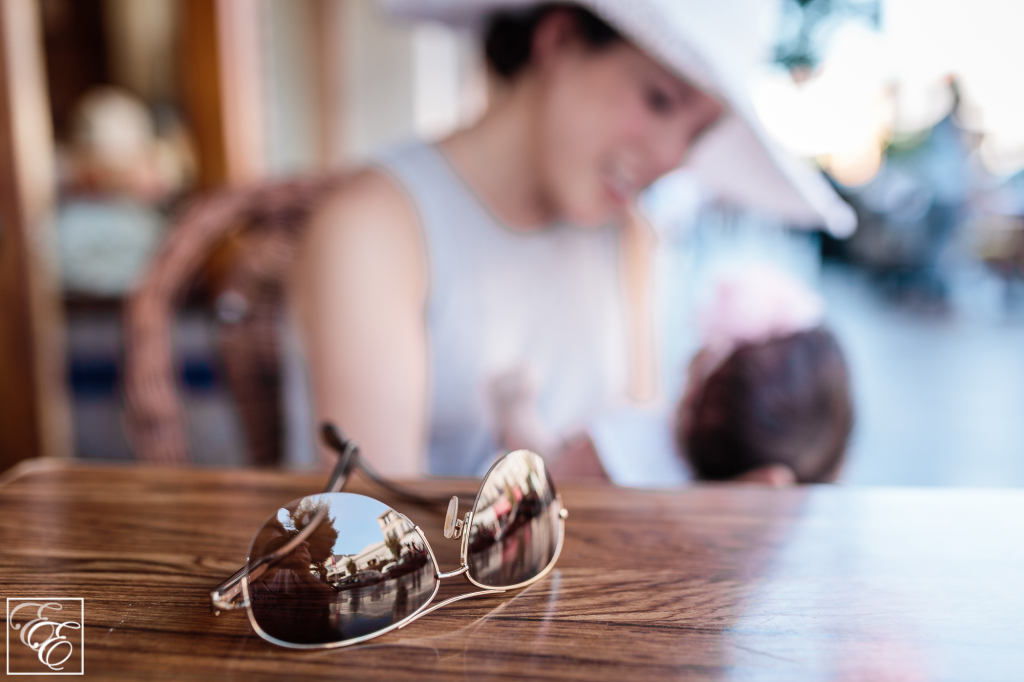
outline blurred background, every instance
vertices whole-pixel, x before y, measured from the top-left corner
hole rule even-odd
[[[303,423],[304,397],[284,369],[293,340],[280,331],[280,273],[261,259],[273,227],[293,219],[289,203],[248,213],[225,211],[218,237],[200,242],[177,222],[191,199],[217,191],[339,171],[413,135],[433,139],[472,121],[487,105],[488,80],[474,38],[437,25],[399,26],[388,23],[372,0],[2,0],[0,21],[0,469],[38,455],[127,460],[150,458],[131,421],[150,419],[156,441],[175,443],[160,420],[179,423],[188,461],[211,465],[312,464],[312,449]],[[694,311],[719,272],[746,262],[771,261],[800,276],[826,296],[829,323],[848,352],[858,419],[843,481],[856,484],[1024,486],[1024,87],[1024,6],[1010,0],[780,0],[760,19],[770,62],[750,74],[749,87],[763,124],[782,146],[818,165],[857,212],[861,226],[850,240],[835,241],[714,200],[684,168],[650,188],[642,203],[661,233],[658,278],[663,387],[668,397],[678,395],[695,341]],[[163,323],[172,342],[152,353],[143,329]]]

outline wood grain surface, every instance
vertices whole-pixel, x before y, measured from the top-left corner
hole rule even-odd
[[[548,578],[518,593],[459,601],[367,644],[343,650],[295,652],[261,641],[242,612],[210,614],[208,592],[242,564],[252,534],[283,502],[320,491],[324,477],[265,471],[194,470],[93,466],[63,462],[24,465],[0,482],[0,583],[4,597],[83,597],[85,607],[85,675],[94,679],[571,680],[702,679],[743,680],[1024,680],[1024,491],[813,487],[779,490],[726,486],[647,492],[580,484],[560,486],[569,515],[564,553]],[[426,531],[444,571],[456,566],[457,543],[442,538],[443,510],[393,503]],[[424,490],[473,492],[472,481],[422,481]],[[15,639],[8,645],[11,664],[28,666],[33,653]],[[461,578],[446,580],[439,598],[471,589]],[[391,501],[384,493],[356,479],[348,489]]]

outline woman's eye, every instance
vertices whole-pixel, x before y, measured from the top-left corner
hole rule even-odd
[[[645,92],[645,99],[648,107],[655,113],[664,114],[670,112],[673,104],[670,96],[663,91],[657,88],[647,88]]]

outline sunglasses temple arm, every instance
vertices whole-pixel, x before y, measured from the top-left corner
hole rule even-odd
[[[438,496],[419,494],[392,482],[377,473],[365,460],[360,458],[356,464],[364,474],[377,485],[383,488],[397,497],[409,502],[426,505],[448,505],[451,495]]]
[[[326,492],[337,492],[341,490],[353,468],[357,467],[374,483],[402,500],[418,504],[431,505],[447,505],[451,495],[440,496],[422,495],[391,482],[376,472],[359,454],[358,446],[343,433],[337,426],[330,422],[324,422],[321,427],[321,435],[325,444],[340,455],[331,477]]]
[[[242,580],[247,576],[255,580],[264,574],[269,568],[271,561],[262,560],[253,566],[248,565],[242,568],[210,593],[211,601],[211,612],[217,617],[221,611],[235,610],[244,608],[248,605],[243,595]]]
[[[339,492],[344,486],[352,470],[358,462],[358,447],[353,441],[349,440],[339,428],[330,422],[324,422],[321,428],[321,433],[324,443],[338,453],[339,457],[325,491],[327,493]]]
[[[244,608],[245,604],[243,600],[241,581],[248,573],[248,565],[238,571],[210,593],[211,601],[211,610],[214,615],[219,615],[221,611],[232,610]]]

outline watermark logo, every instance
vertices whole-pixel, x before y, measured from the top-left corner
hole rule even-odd
[[[84,674],[84,598],[7,598],[7,675],[27,674]]]

